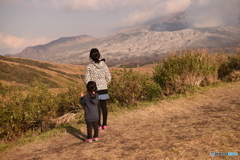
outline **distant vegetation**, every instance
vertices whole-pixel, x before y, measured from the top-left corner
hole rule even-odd
[[[53,65],[49,63],[45,63],[37,61],[27,59],[19,58],[15,58],[3,56],[0,55],[0,60],[8,61],[11,62],[15,62],[21,64],[32,66],[44,69],[50,69],[50,67],[54,67]]]
[[[76,76],[68,75],[47,63],[31,62],[31,60],[17,59],[13,59],[1,56],[0,59],[7,61],[21,63],[17,68],[14,64],[10,64],[0,61],[1,68],[0,73],[1,73],[0,80],[11,81],[15,81],[26,86],[22,88],[16,87],[0,83],[0,138],[6,141],[15,139],[20,136],[29,132],[41,132],[51,128],[55,125],[50,123],[52,119],[56,118],[70,112],[77,112],[82,113],[81,107],[78,102],[79,96],[79,92],[85,90],[83,82]],[[109,87],[110,96],[109,107],[128,107],[142,101],[149,101],[171,95],[185,93],[196,87],[200,87],[222,82],[240,81],[240,53],[231,55],[217,54],[211,55],[203,51],[185,51],[178,55],[172,54],[155,65],[153,75],[136,72],[131,69],[117,69],[112,71],[113,77]],[[55,85],[47,73],[37,70],[25,65],[27,64],[33,66],[58,71],[63,76],[70,78],[72,81],[67,87],[56,90],[49,88]],[[45,123],[49,123],[47,128]]]
[[[143,63],[129,63],[131,64],[120,65],[119,68],[132,68],[144,66],[149,64],[153,64],[154,63],[152,60],[151,62]]]
[[[60,81],[62,78],[62,81],[73,83],[75,79],[79,78],[79,73],[73,74],[69,74],[64,72],[60,70],[54,65],[51,64],[33,60],[19,58],[15,58],[3,56],[0,55],[0,80],[6,81],[12,83],[10,82],[14,82],[18,84],[25,85],[29,84],[37,80],[38,81],[42,83],[46,84],[51,88],[56,88],[61,87],[61,83],[60,85],[56,80]],[[50,71],[54,72],[57,76],[57,78],[50,74],[45,71]]]
[[[51,81],[49,76],[46,72],[40,71],[30,67],[23,65],[20,64],[20,65],[11,64],[3,62],[0,62],[0,70],[1,74],[0,76],[1,80],[10,81],[12,81],[26,85],[34,81],[34,80],[38,80],[43,83],[48,84],[50,85],[48,86],[54,88],[59,87],[55,82]]]

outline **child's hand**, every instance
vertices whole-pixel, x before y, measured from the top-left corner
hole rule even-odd
[[[80,95],[82,98],[84,96],[83,92],[81,92]]]

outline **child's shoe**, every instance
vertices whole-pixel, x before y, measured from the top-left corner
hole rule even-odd
[[[100,126],[99,125],[98,130],[102,130],[102,126]]]
[[[109,127],[106,125],[105,124],[102,128],[104,129],[102,130],[105,130]]]
[[[96,138],[93,138],[93,141],[97,142],[99,140],[97,136]]]
[[[92,139],[86,139],[85,142],[90,143],[92,143]]]

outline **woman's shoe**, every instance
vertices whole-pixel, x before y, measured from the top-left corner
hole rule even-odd
[[[102,130],[102,126],[100,126],[99,125],[98,130]]]
[[[90,143],[92,143],[92,139],[86,139],[85,142]]]
[[[96,138],[93,138],[93,141],[97,142],[99,140],[97,136]]]
[[[101,128],[104,130],[105,130],[109,127],[106,125],[105,125]]]

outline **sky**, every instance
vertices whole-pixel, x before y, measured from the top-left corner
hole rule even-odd
[[[49,43],[51,41],[63,37],[67,37],[83,35],[89,35],[97,38],[101,38],[109,35],[121,29],[143,24],[149,20],[180,12],[186,12],[189,26],[194,27],[205,27],[229,25],[239,24],[240,20],[240,0],[0,0],[0,55],[11,54],[15,54],[20,52],[27,47]]]

